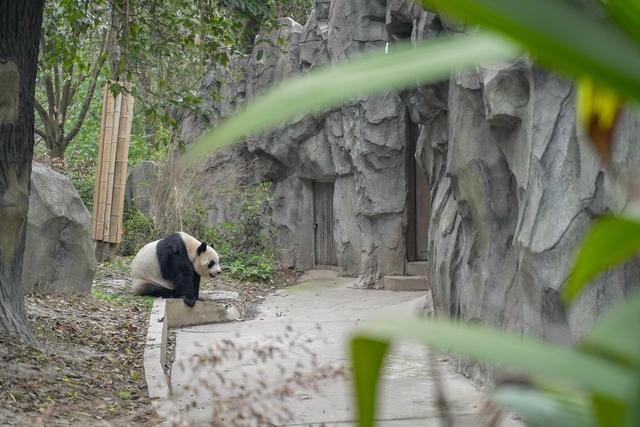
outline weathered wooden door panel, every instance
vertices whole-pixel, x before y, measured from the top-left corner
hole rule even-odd
[[[334,182],[314,182],[313,186],[314,200],[314,235],[315,257],[315,265],[320,265],[337,266],[337,259],[335,250],[334,231],[334,215],[333,206]]]
[[[415,260],[428,260],[428,236],[429,210],[429,201],[428,182],[427,178],[422,171],[416,169],[416,175],[415,196],[416,204],[415,208],[416,214],[415,235],[416,233],[416,245]]]
[[[407,247],[407,261],[428,260],[428,225],[430,212],[429,211],[429,192],[427,179],[424,173],[417,167],[415,159],[416,144],[419,134],[419,126],[409,122],[407,132],[407,152],[406,161],[408,186],[407,203],[407,233],[406,237]]]

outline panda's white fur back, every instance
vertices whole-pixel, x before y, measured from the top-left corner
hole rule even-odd
[[[151,284],[161,286],[168,289],[174,289],[176,285],[163,279],[156,251],[159,240],[146,244],[138,253],[133,260],[130,268],[133,290],[135,294],[142,294],[146,293],[147,285]]]

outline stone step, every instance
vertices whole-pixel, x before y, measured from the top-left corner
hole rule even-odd
[[[427,276],[428,266],[428,261],[416,261],[412,262],[407,262],[407,275],[412,276]]]
[[[388,290],[399,291],[421,291],[428,290],[427,280],[426,276],[385,276],[383,280],[384,289]]]

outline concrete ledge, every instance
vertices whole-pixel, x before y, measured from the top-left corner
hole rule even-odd
[[[419,317],[431,317],[434,311],[431,291],[416,292],[417,297],[409,301],[391,306],[385,307],[377,311],[376,315],[379,316],[408,316],[407,315]]]
[[[425,276],[385,276],[383,280],[384,289],[388,290],[397,291],[421,291],[428,290],[428,286],[427,281]]]
[[[164,366],[166,354],[166,349],[168,333],[168,328],[166,318],[166,299],[158,298],[154,302],[150,315],[145,347],[143,357],[143,362],[145,377],[148,389],[148,393],[154,408],[159,417],[162,424],[167,424],[178,415],[178,410],[175,404],[170,398],[171,393],[168,379],[164,372]]]
[[[218,303],[210,301],[199,301],[192,307],[187,306],[182,299],[175,299],[166,299],[166,320],[169,328],[173,328],[187,326],[210,323],[225,322],[239,319],[240,315],[238,311],[235,307],[226,308],[222,305]]]
[[[179,420],[179,412],[175,403],[171,398],[170,382],[164,371],[168,333],[169,328],[173,328],[200,324],[233,321],[241,318],[239,310],[236,306],[225,307],[224,305],[210,301],[198,301],[193,307],[189,307],[180,299],[169,299],[157,298],[154,302],[150,315],[143,358],[143,363],[148,392],[155,410],[159,417],[162,425],[184,425]]]
[[[429,265],[427,261],[415,261],[407,263],[407,275],[412,276],[427,276],[428,270],[428,265]]]

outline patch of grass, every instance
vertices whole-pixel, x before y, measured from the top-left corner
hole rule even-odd
[[[139,306],[150,309],[153,305],[155,299],[154,297],[146,296],[121,295],[105,292],[98,289],[92,289],[92,294],[93,298],[110,303],[120,305],[132,305]]]
[[[242,281],[248,281],[272,283],[274,279],[276,271],[276,264],[273,258],[267,255],[255,254],[244,254],[240,253],[227,265],[224,266],[226,272],[232,277]],[[222,254],[222,259],[228,254]]]
[[[133,256],[118,256],[106,261],[102,265],[106,268],[110,270],[126,273],[129,273],[130,265],[133,259]]]

